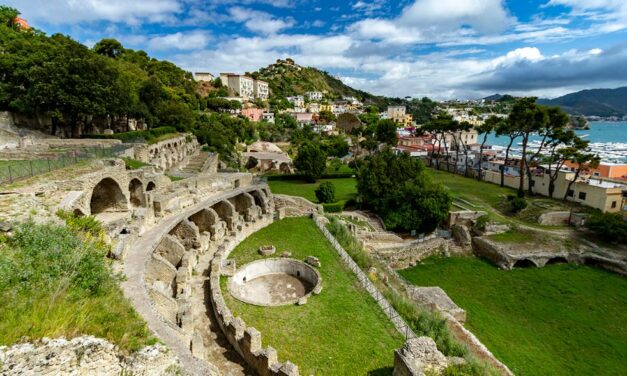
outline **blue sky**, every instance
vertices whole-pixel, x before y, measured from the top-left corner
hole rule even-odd
[[[190,71],[229,72],[251,71],[274,62],[277,58],[292,57],[299,64],[326,70],[352,86],[378,94],[393,96],[428,96],[438,99],[482,97],[496,92],[551,97],[586,88],[611,88],[627,85],[627,0],[358,0],[338,1],[316,0],[134,0],[0,0],[6,4],[18,8],[30,23],[48,33],[62,32],[90,46],[103,37],[117,38],[128,48],[142,49],[156,57],[169,60]]]

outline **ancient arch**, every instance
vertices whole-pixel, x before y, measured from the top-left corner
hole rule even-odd
[[[143,183],[139,179],[135,178],[130,181],[129,185],[130,201],[133,207],[141,207],[146,205],[146,201],[144,192],[143,187]]]
[[[262,192],[262,191],[256,190],[249,192],[252,197],[253,197],[255,205],[260,206],[258,207],[262,208],[264,214],[267,214],[267,207],[266,202],[267,198],[266,197]]]
[[[528,259],[522,259],[517,261],[516,261],[513,266],[515,268],[526,268],[537,267],[537,265],[532,261]]]
[[[109,211],[123,211],[128,210],[128,204],[127,199],[119,185],[114,179],[108,177],[101,180],[93,189],[90,202],[91,215]]]
[[[233,230],[234,221],[235,213],[235,209],[233,205],[228,200],[224,200],[218,202],[211,207],[219,216],[223,221],[227,223],[229,230]]]
[[[149,181],[146,187],[146,190],[147,192],[156,189],[156,185],[153,181]]]
[[[246,216],[248,209],[254,206],[254,200],[249,194],[243,193],[236,196],[232,197],[228,199],[233,205],[236,211],[241,215]]]
[[[558,264],[568,263],[568,260],[564,257],[555,257],[548,260],[545,265]]]
[[[211,233],[211,228],[219,219],[217,214],[214,210],[208,209],[203,209],[189,217],[189,221],[195,223],[198,228],[200,233],[205,232]]]

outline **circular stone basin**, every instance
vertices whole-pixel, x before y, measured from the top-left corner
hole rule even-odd
[[[317,270],[305,263],[297,260],[286,258],[268,258],[249,263],[239,268],[229,280],[228,288],[232,296],[239,300],[250,304],[262,306],[277,306],[297,303],[301,297],[309,297],[312,293],[321,283],[321,278]]]

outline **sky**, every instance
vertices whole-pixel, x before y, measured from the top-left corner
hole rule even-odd
[[[399,97],[430,97],[436,99],[473,99],[496,93],[553,97],[584,89],[627,86],[627,0],[253,0],[0,0],[4,4],[18,8],[31,25],[50,34],[63,33],[89,46],[104,38],[116,38],[129,48],[146,50],[151,56],[171,61],[187,70],[217,73],[254,71],[281,58],[291,57],[300,65],[322,69],[341,79],[348,85],[380,95]]]

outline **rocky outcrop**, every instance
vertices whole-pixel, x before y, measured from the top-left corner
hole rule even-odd
[[[10,347],[0,346],[0,375],[71,375],[80,376],[84,375],[115,376],[123,374],[142,376],[176,375],[180,373],[178,359],[164,346],[160,344],[146,347],[133,354],[126,356],[115,346],[106,340],[90,336],[85,336],[68,340],[64,338],[50,339],[46,338],[34,343],[17,344]]]
[[[425,372],[433,373],[437,374],[445,369],[448,364],[447,358],[439,351],[433,339],[425,336],[421,337],[409,339],[402,348],[395,351],[394,367],[393,376],[420,376],[425,375]]]

